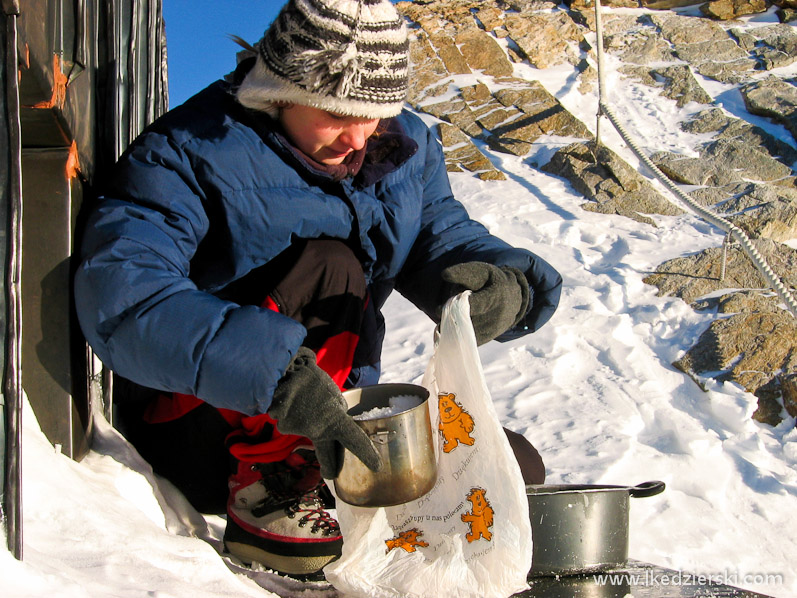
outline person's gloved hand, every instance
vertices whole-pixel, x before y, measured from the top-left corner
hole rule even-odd
[[[457,264],[444,269],[441,274],[444,281],[449,283],[448,295],[452,296],[466,290],[473,291],[469,299],[471,319],[474,328],[477,344],[481,345],[495,338],[517,324],[525,316],[530,300],[529,286],[525,275],[519,269],[507,266],[499,267],[488,263],[475,261]]]
[[[282,433],[306,436],[313,442],[323,477],[329,479],[337,477],[341,469],[344,447],[353,453],[370,469],[376,471],[381,468],[381,459],[369,437],[347,413],[347,405],[339,389],[330,376],[317,365],[314,352],[306,347],[300,347],[277,386],[268,414],[276,420],[277,429]]]

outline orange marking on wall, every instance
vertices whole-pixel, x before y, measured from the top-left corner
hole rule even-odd
[[[18,69],[18,82],[22,82],[22,73],[23,69],[29,69],[30,63],[30,52],[29,47],[27,43],[25,43],[24,47],[24,51],[19,58],[22,59],[18,61],[19,66]]]
[[[68,78],[62,71],[61,66],[61,59],[56,53],[53,57],[53,88],[50,100],[40,102],[31,106],[32,108],[47,109],[55,107],[62,108],[65,101]]]
[[[68,180],[70,180],[77,177],[80,171],[79,157],[77,145],[75,140],[73,140],[71,145],[66,163],[66,175]]]

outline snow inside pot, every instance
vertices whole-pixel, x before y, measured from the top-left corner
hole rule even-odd
[[[437,471],[428,401],[429,393],[424,387],[410,384],[379,384],[372,386],[353,389],[342,393],[349,406],[348,412],[372,440],[382,459],[383,467],[379,472],[370,471],[354,454],[345,449],[342,468],[339,475],[334,481],[335,492],[338,498],[352,505],[368,507],[392,506],[412,501],[427,493],[435,484]]]

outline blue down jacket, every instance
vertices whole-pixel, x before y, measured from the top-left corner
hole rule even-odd
[[[107,189],[88,213],[75,283],[76,306],[82,330],[98,357],[113,371],[146,387],[195,395],[214,406],[252,414],[266,412],[277,383],[305,336],[305,328],[287,316],[255,306],[242,306],[218,297],[225,286],[274,258],[297,238],[339,238],[358,248],[377,313],[394,287],[433,319],[444,297],[439,272],[452,263],[475,260],[514,266],[526,273],[532,293],[532,304],[524,320],[504,339],[534,331],[548,320],[558,305],[561,277],[548,263],[526,250],[513,248],[470,219],[463,206],[452,197],[441,147],[421,120],[407,111],[391,120],[388,132],[369,142],[365,164],[356,178],[336,182],[298,157],[267,116],[246,110],[235,101],[227,83],[220,80],[153,123],[131,145],[119,160]],[[375,383],[379,367],[374,373],[352,372],[352,384]],[[368,343],[379,356],[384,329],[359,342]]]

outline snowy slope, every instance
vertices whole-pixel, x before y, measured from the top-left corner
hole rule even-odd
[[[630,554],[634,558],[689,572],[723,577],[730,583],[781,598],[797,597],[797,527],[792,524],[797,501],[797,429],[789,416],[775,429],[752,421],[756,398],[731,384],[710,384],[707,393],[670,365],[704,331],[712,316],[694,312],[679,299],[658,297],[641,279],[664,260],[721,244],[722,234],[691,215],[656,218],[656,228],[623,218],[582,211],[582,199],[565,183],[532,167],[563,140],[553,140],[533,159],[484,152],[509,176],[505,182],[482,182],[468,174],[452,174],[453,189],[475,217],[508,242],[538,252],[562,273],[565,285],[560,307],[550,323],[536,334],[506,344],[490,343],[480,349],[486,377],[503,424],[525,435],[541,452],[547,466],[549,483],[635,484],[659,478],[668,484],[660,496],[632,500]],[[246,575],[216,554],[224,523],[219,517],[201,518],[163,481],[156,480],[145,463],[114,429],[99,420],[95,448],[82,463],[73,463],[46,443],[29,408],[24,415],[24,562],[18,562],[0,549],[0,595],[11,598],[58,597],[164,597],[334,596],[322,583],[307,589],[264,572]],[[608,86],[618,113],[648,152],[664,149],[688,150],[697,140],[679,130],[676,123],[695,107],[677,108],[648,89],[614,78]],[[387,303],[388,332],[383,366],[385,382],[419,382],[432,351],[432,323],[396,294]],[[552,69],[534,75],[589,127],[594,128],[595,101],[571,90],[565,72]],[[744,108],[739,97],[715,88],[711,95],[723,96],[723,108],[738,116]],[[604,122],[604,141],[631,162],[635,160]],[[790,144],[795,142],[783,129],[760,119],[751,119]]]

